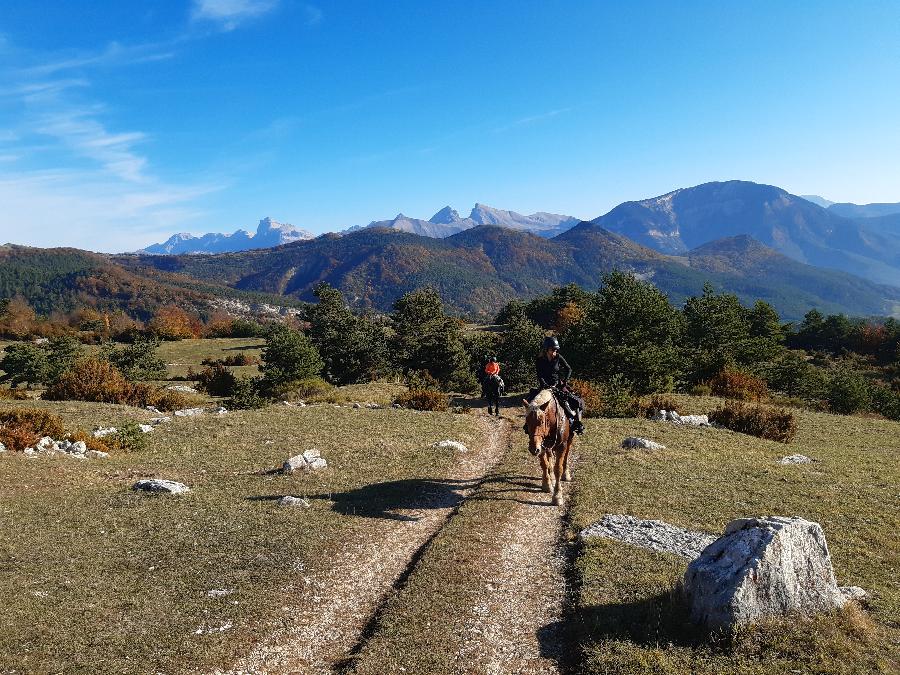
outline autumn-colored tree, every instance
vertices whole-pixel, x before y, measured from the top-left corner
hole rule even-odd
[[[201,325],[199,319],[180,308],[172,305],[168,305],[159,309],[148,325],[150,330],[164,340],[176,340],[199,337],[201,330]]]
[[[564,334],[571,328],[582,321],[585,315],[585,311],[582,306],[574,302],[569,302],[557,311],[554,321],[553,330],[556,334]]]
[[[206,323],[203,333],[205,337],[231,337],[233,328],[234,320],[231,316],[224,312],[218,311],[210,316]]]
[[[8,301],[0,313],[0,334],[18,339],[22,339],[31,335],[36,321],[36,314],[24,298],[17,296]]]

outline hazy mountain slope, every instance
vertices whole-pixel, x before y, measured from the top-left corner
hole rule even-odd
[[[533,297],[565,283],[576,283],[590,290],[599,287],[603,273],[616,269],[630,271],[658,285],[677,305],[690,295],[700,293],[704,282],[710,279],[719,289],[734,290],[748,304],[760,297],[769,299],[786,318],[797,319],[811,307],[857,314],[883,313],[892,308],[897,295],[872,283],[846,275],[787,261],[815,272],[812,281],[780,274],[784,262],[760,269],[758,278],[741,270],[754,268],[741,260],[742,254],[759,266],[760,251],[749,248],[743,253],[699,252],[696,259],[666,256],[591,223],[582,223],[551,240],[527,233],[494,226],[474,227],[441,240],[383,228],[368,228],[341,236],[330,235],[273,249],[209,256],[129,256],[122,261],[135,267],[148,265],[240,289],[287,295],[302,300],[311,300],[313,286],[323,280],[341,289],[353,306],[387,310],[401,294],[427,284],[436,288],[451,308],[470,315],[490,316],[511,299]]]
[[[652,199],[624,203],[593,222],[661,252],[677,254],[719,238],[746,234],[801,262],[848,271],[881,283],[900,285],[900,237],[874,231],[776,187],[740,181],[710,183],[679,190]]]
[[[864,218],[872,218],[896,214],[900,214],[900,203],[875,203],[860,205],[849,203],[832,203],[828,208],[829,211],[839,216],[853,219]]]
[[[187,233],[180,233],[172,236],[165,242],[149,246],[140,252],[145,253],[164,254],[233,252],[261,248],[272,247],[300,240],[312,239],[314,235],[308,231],[299,229],[289,224],[282,224],[268,217],[260,220],[256,232],[252,234],[244,230],[238,230],[230,234],[208,233],[198,237]]]

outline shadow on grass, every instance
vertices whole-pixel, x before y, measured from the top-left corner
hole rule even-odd
[[[332,510],[340,514],[371,518],[379,518],[403,521],[418,521],[420,517],[403,511],[418,511],[434,509],[455,508],[463,501],[465,491],[475,487],[479,481],[424,478],[426,479],[408,479],[375,483],[345,492],[341,492],[305,495],[306,499],[313,500],[317,499],[330,501]],[[254,501],[280,500],[283,495],[247,497]]]

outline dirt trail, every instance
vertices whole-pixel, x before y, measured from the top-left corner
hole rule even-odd
[[[462,647],[459,653],[461,663],[468,664],[465,671],[489,674],[513,673],[530,674],[550,674],[559,672],[558,663],[564,659],[565,637],[559,629],[566,590],[564,557],[560,547],[563,507],[549,506],[550,495],[534,491],[540,486],[540,478],[518,480],[519,491],[505,493],[505,497],[514,502],[508,519],[483,542],[484,550],[491,553],[483,558],[476,583],[483,585],[483,592],[478,602],[470,608]],[[536,461],[525,454],[520,465],[524,475],[537,475]],[[564,494],[570,489],[568,482],[564,488]]]
[[[458,505],[458,503],[437,504],[432,508],[397,510],[397,516],[408,516],[410,520],[373,519],[364,539],[347,541],[341,552],[330,560],[328,569],[308,576],[304,580],[308,590],[289,614],[288,625],[254,647],[229,673],[327,673],[357,645],[368,622],[415,561],[420,550],[445,523]],[[501,458],[505,447],[502,422],[486,419],[481,422],[486,441],[482,451],[461,455],[446,479],[472,482],[455,491],[463,499]]]

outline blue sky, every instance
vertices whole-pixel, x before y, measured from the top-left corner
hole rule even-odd
[[[900,201],[900,2],[581,2],[527,1],[463,3],[266,0],[53,0],[0,4],[0,240],[41,246],[66,245],[104,251],[132,250],[180,232],[251,230],[264,215],[321,233],[402,213],[426,219],[447,203],[466,213],[476,201],[525,213],[541,210],[593,219],[624,200],[645,198],[706,181],[739,178],[778,185],[798,194],[816,193],[836,201]]]

